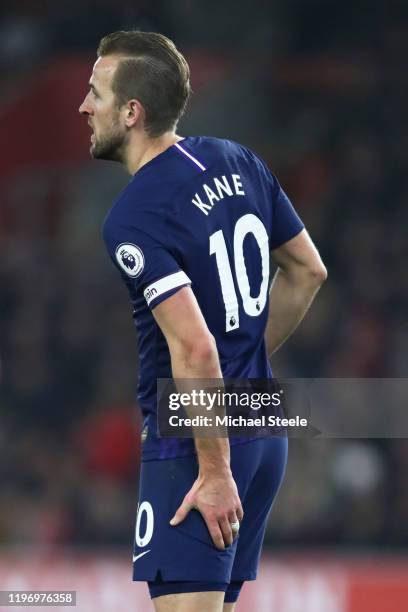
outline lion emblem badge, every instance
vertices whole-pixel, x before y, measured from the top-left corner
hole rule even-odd
[[[118,246],[116,250],[116,260],[123,271],[130,277],[134,278],[140,275],[144,267],[144,258],[142,250],[137,245],[126,243]]]

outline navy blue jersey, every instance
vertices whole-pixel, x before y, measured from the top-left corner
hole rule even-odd
[[[140,367],[139,372],[138,398],[149,433],[143,447],[143,459],[150,459],[181,456],[194,452],[193,440],[159,439],[156,432],[156,379],[171,377],[170,356],[166,341],[151,312],[154,307],[186,285],[191,286],[209,328],[216,340],[222,372],[225,378],[267,378],[272,376],[265,348],[264,335],[268,314],[268,291],[270,276],[269,252],[299,234],[303,225],[276,179],[261,160],[249,150],[233,142],[205,137],[188,137],[175,144],[143,166],[134,176],[113,205],[104,223],[103,234],[110,255],[129,291],[137,330]]]

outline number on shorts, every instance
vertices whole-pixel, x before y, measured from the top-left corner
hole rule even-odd
[[[135,540],[138,547],[142,548],[148,545],[153,535],[154,523],[154,517],[152,505],[147,501],[143,501],[138,508],[136,523],[135,534]],[[140,535],[140,529],[142,517],[143,513],[146,513],[146,526],[144,535]]]

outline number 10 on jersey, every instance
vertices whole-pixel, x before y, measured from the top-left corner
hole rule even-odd
[[[268,236],[264,224],[255,214],[247,214],[240,217],[235,225],[233,251],[235,275],[244,311],[248,315],[254,317],[259,316],[264,309],[267,301],[269,274],[269,245]],[[225,239],[221,229],[210,236],[210,255],[215,255],[225,309],[226,323],[226,333],[239,328],[239,305]],[[250,286],[244,256],[243,247],[245,238],[249,233],[253,235],[260,250],[262,270],[262,279],[258,296],[252,297],[250,291]]]

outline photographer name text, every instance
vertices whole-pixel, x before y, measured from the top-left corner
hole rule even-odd
[[[287,418],[275,416],[267,416],[263,415],[255,418],[247,417],[240,415],[234,417],[229,415],[212,417],[208,416],[200,415],[190,418],[173,415],[169,417],[169,425],[173,427],[308,427],[308,419],[297,416],[291,418]]]

